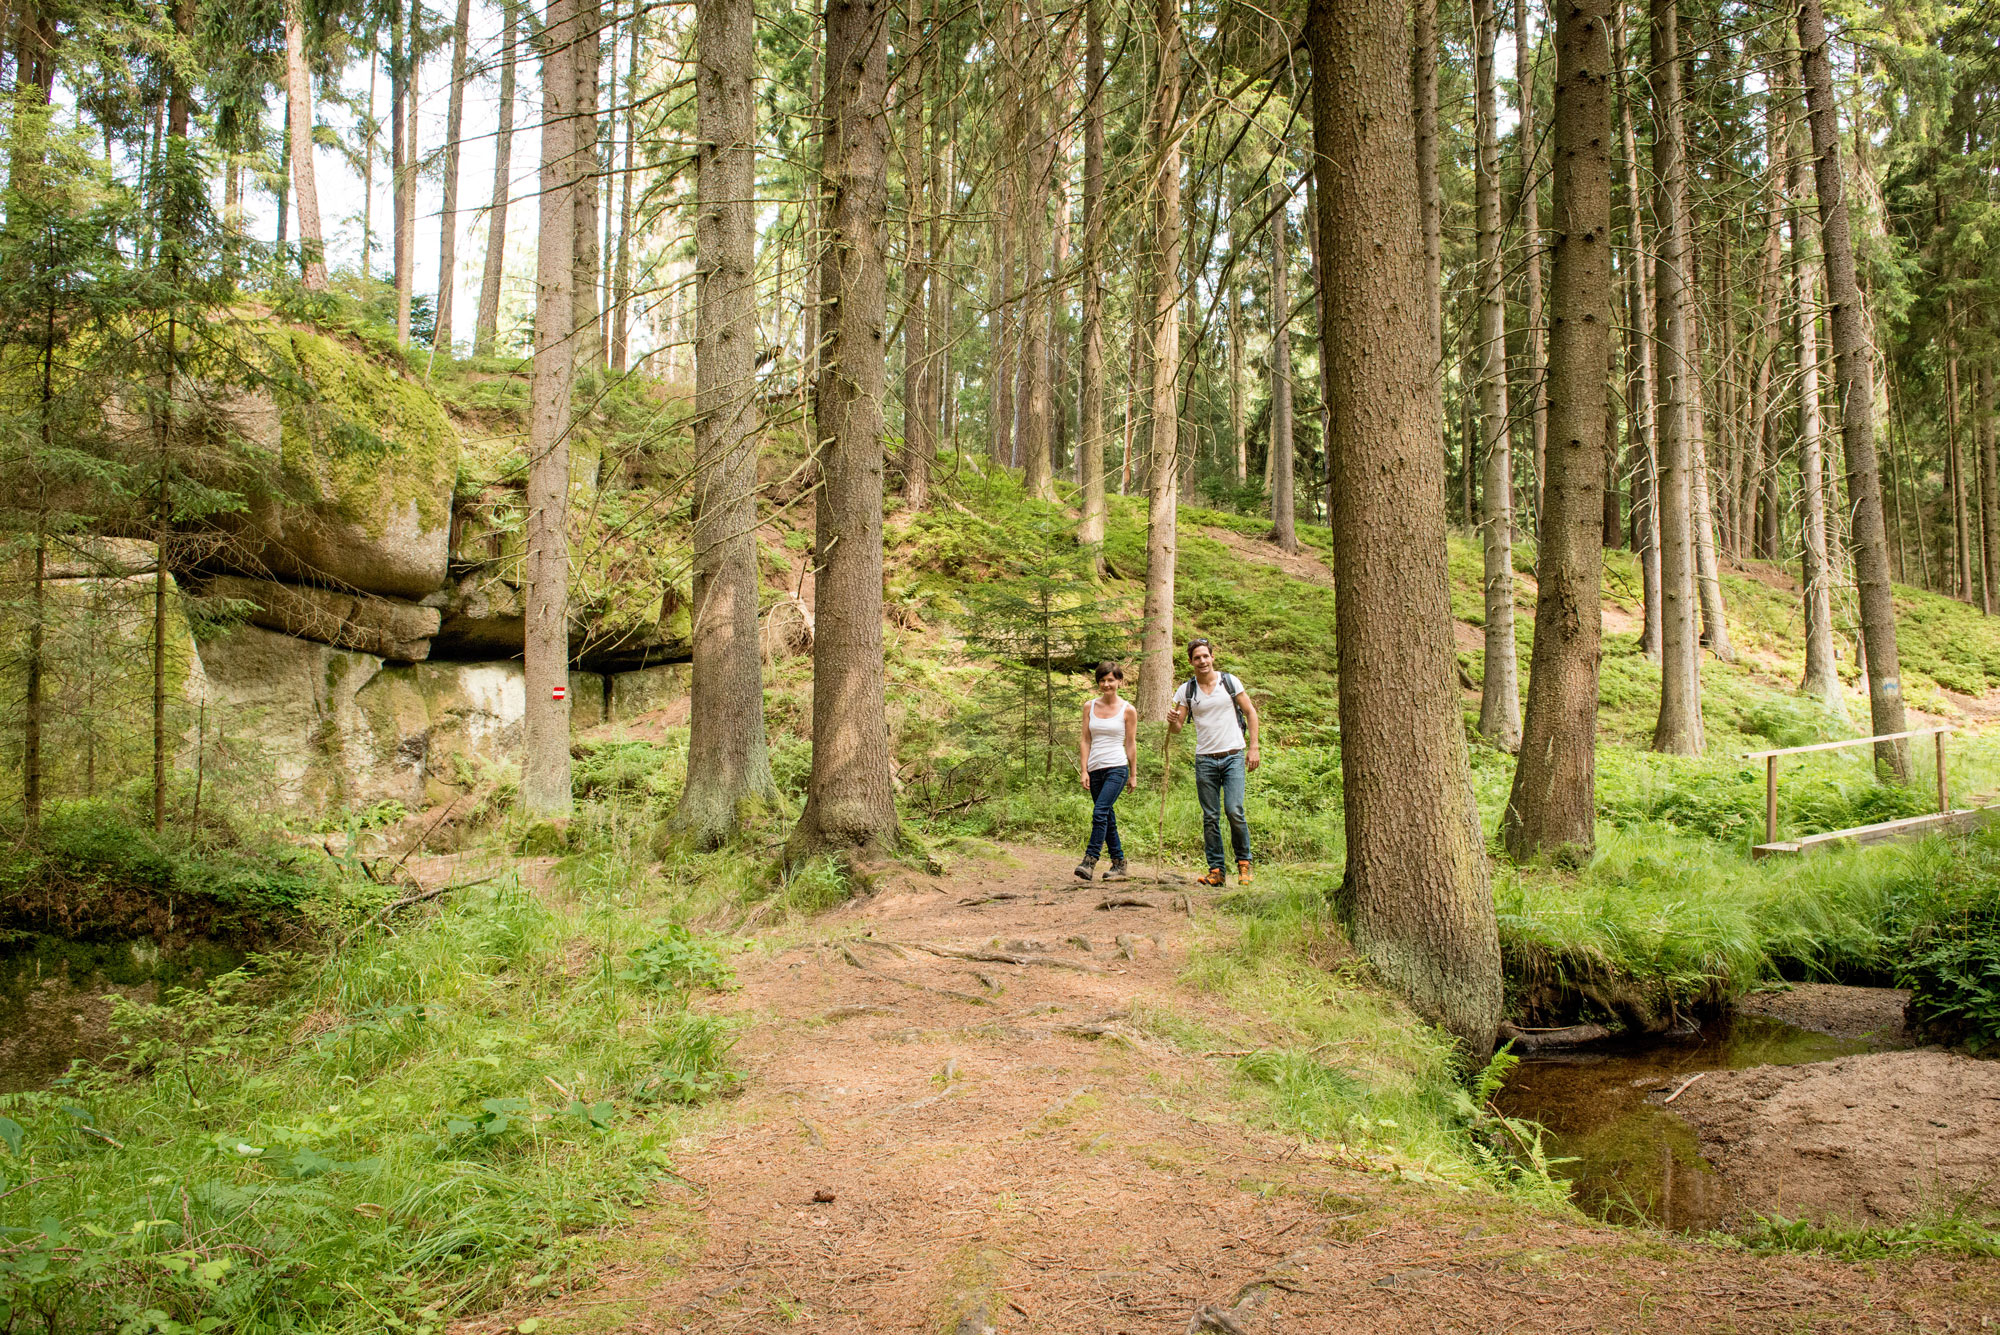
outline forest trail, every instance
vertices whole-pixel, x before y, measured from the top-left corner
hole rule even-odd
[[[564,1332],[1084,1332],[1281,1331],[1982,1330],[2000,1300],[2000,1265],[1929,1257],[1865,1267],[1801,1257],[1771,1257],[1569,1221],[1508,1200],[1405,1180],[1363,1159],[1254,1127],[1250,1106],[1230,1095],[1234,1051],[1195,1052],[1158,1036],[1171,1025],[1254,1035],[1257,1023],[1176,982],[1209,918],[1207,901],[1176,880],[1084,885],[1064,855],[1017,847],[939,877],[892,868],[870,894],[815,922],[809,940],[738,958],[738,989],[704,1004],[743,1023],[735,1058],[747,1087],[674,1150],[688,1186],[665,1186],[656,1207],[604,1241],[590,1286],[457,1325],[460,1335],[528,1329]],[[937,952],[1011,955],[1018,963]]]

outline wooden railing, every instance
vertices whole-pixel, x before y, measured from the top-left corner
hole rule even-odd
[[[1949,811],[1946,763],[1945,738],[1951,728],[1941,726],[1895,733],[1795,747],[1744,753],[1744,760],[1764,759],[1766,763],[1766,845],[1775,843],[1777,835],[1777,762],[1780,757],[1805,753],[1849,748],[1934,735],[1936,752],[1936,784],[1938,811],[1943,814]]]

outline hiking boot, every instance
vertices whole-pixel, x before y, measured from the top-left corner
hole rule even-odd
[[[1196,884],[1214,887],[1220,887],[1226,885],[1226,875],[1224,869],[1220,867],[1211,867],[1204,875],[1197,880]]]
[[[1246,860],[1239,860],[1237,864],[1238,870],[1238,886],[1248,886],[1253,883],[1252,864]]]
[[[1074,874],[1080,879],[1087,881],[1094,879],[1094,873],[1097,859],[1093,857],[1086,857],[1075,869]]]
[[[1110,867],[1105,874],[1103,879],[1107,882],[1117,881],[1122,882],[1130,879],[1125,861],[1121,859],[1114,859]]]

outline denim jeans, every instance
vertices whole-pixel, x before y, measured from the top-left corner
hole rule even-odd
[[[1089,771],[1090,790],[1094,803],[1091,834],[1085,857],[1085,861],[1094,861],[1105,847],[1114,862],[1122,862],[1124,858],[1113,806],[1126,786],[1129,778],[1129,767],[1121,765]]]
[[[1195,770],[1197,791],[1203,814],[1203,834],[1207,863],[1212,870],[1224,868],[1221,816],[1227,812],[1231,840],[1237,861],[1248,862],[1252,860],[1248,825],[1244,809],[1246,774],[1244,752],[1238,751],[1224,755],[1197,755]]]

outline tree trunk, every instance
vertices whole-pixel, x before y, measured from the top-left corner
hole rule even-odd
[[[1725,609],[1720,590],[1716,532],[1707,446],[1706,415],[1699,365],[1699,302],[1690,283],[1686,302],[1689,374],[1687,380],[1690,495],[1698,598],[1702,619],[1700,644],[1725,663],[1736,661],[1728,638]],[[1684,202],[1682,212],[1691,224],[1693,214]]]
[[[1945,408],[1950,489],[1949,497],[1953,510],[1956,598],[1970,602],[1972,597],[1972,531],[1968,514],[1968,496],[1970,489],[1966,482],[1964,452],[1961,447],[1959,424],[1960,381],[1955,336],[1952,331],[1955,314],[1953,301],[1948,296],[1945,302],[1946,344]]]
[[[887,204],[887,25],[891,0],[828,0],[825,10],[825,95],[821,110],[826,240],[821,263],[821,296],[825,304],[824,355],[815,394],[823,479],[816,506],[816,621],[813,657],[812,763],[806,805],[787,849],[791,863],[822,850],[885,850],[898,842],[885,697],[882,614],[883,400],[886,382],[886,260],[882,240]]]
[[[1700,697],[1694,556],[1692,472],[1696,464],[1692,402],[1694,394],[1688,315],[1686,187],[1676,0],[1651,0],[1652,58],[1649,74],[1655,125],[1655,340],[1657,345],[1658,475],[1662,621],[1662,693],[1653,749],[1672,754],[1700,754],[1705,746]]]
[[[1181,234],[1180,139],[1178,131],[1183,43],[1178,0],[1153,0],[1157,65],[1148,130],[1154,172],[1149,187],[1152,213],[1149,287],[1152,295],[1149,406],[1149,466],[1147,556],[1141,665],[1136,708],[1142,721],[1161,721],[1167,717],[1175,672],[1174,615],[1177,533],[1179,329]]]
[[[1477,140],[1476,183],[1479,279],[1480,398],[1483,427],[1482,513],[1484,572],[1484,663],[1479,730],[1494,745],[1511,752],[1519,746],[1521,731],[1512,561],[1513,497],[1506,353],[1504,267],[1499,171],[1500,167],[1495,58],[1499,26],[1493,0],[1474,0]]]
[[[1539,210],[1538,149],[1535,120],[1534,47],[1528,40],[1528,0],[1516,0],[1515,21],[1516,72],[1519,107],[1517,138],[1521,159],[1523,183],[1521,202],[1526,365],[1524,370],[1530,405],[1529,423],[1532,447],[1534,516],[1539,535],[1542,515],[1547,428],[1547,393],[1544,381],[1545,336],[1541,263],[1542,241]]]
[[[302,8],[303,0],[287,0],[284,9],[288,127],[291,171],[300,223],[299,232],[303,285],[307,291],[325,291],[328,285],[311,134],[314,116],[310,69],[307,56]]]
[[[488,214],[488,237],[475,335],[474,356],[491,356],[495,349],[504,266],[507,220],[509,203],[516,74],[516,42],[521,30],[518,13],[519,0],[503,0],[502,57],[492,194]]]
[[[598,288],[601,243],[599,235],[603,163],[599,155],[599,120],[602,54],[603,0],[577,0],[577,39],[573,73],[575,81],[574,175],[573,276],[575,339],[571,347],[578,369],[601,370],[606,350],[600,338],[600,306]]]
[[[1033,44],[1036,59],[1021,81],[1024,102],[1026,174],[1019,197],[1022,226],[1022,300],[1018,313],[1021,401],[1019,439],[1024,494],[1034,499],[1053,500],[1052,437],[1052,386],[1050,377],[1047,310],[1053,301],[1053,272],[1047,269],[1050,246],[1048,199],[1052,188],[1055,136],[1045,119],[1048,46],[1040,35]],[[1030,11],[1031,27],[1040,34],[1045,24],[1038,6]]]
[[[1272,462],[1271,504],[1274,524],[1270,537],[1284,552],[1293,553],[1300,549],[1295,532],[1293,394],[1289,333],[1290,297],[1288,280],[1289,258],[1286,235],[1289,194],[1278,205],[1270,223],[1272,347],[1271,356],[1270,451]],[[1273,191],[1286,187],[1275,163]]]
[[[754,206],[756,111],[753,87],[755,50],[753,0],[701,0],[697,13],[697,136],[694,567],[689,759],[684,790],[673,823],[698,848],[714,848],[780,801],[768,761],[759,647],[756,488],[760,416],[756,371],[757,331]]]
[[[1832,574],[1828,559],[1817,321],[1819,268],[1815,250],[1815,229],[1804,211],[1804,158],[1796,153],[1791,157],[1793,303],[1799,391],[1800,492],[1803,512],[1802,559],[1805,662],[1802,690],[1843,720],[1845,711],[1836,664],[1830,614]]]
[[[1338,901],[1355,940],[1384,980],[1407,996],[1417,1011],[1460,1039],[1473,1069],[1485,1062],[1502,1012],[1501,964],[1487,862],[1470,780],[1459,701],[1447,578],[1446,528],[1439,386],[1429,359],[1430,331],[1422,303],[1408,300],[1425,278],[1408,75],[1409,33],[1403,9],[1362,0],[1314,0],[1307,22],[1313,69],[1315,160],[1321,177],[1322,329],[1335,415],[1328,459],[1333,470],[1338,683],[1347,857]]]
[[[1989,362],[1982,356],[1976,371],[1975,432],[1981,463],[1979,508],[1982,556],[1982,607],[1985,614],[1992,615],[2000,598],[2000,585],[1996,585],[1996,564],[2000,564],[2000,500],[1995,500],[1996,480],[2000,480],[2000,454],[1996,454],[1993,388]]]
[[[523,573],[525,613],[525,741],[521,792],[524,809],[533,816],[565,817],[572,808],[569,705],[555,694],[568,683],[568,497],[574,326],[572,301],[576,171],[573,137],[577,130],[575,61],[579,44],[576,0],[549,0],[542,40],[543,57],[539,227]]]
[[[1415,106],[1415,142],[1419,199],[1431,338],[1440,375],[1443,364],[1442,283],[1442,199],[1439,182],[1438,112],[1439,62],[1438,0],[1414,0],[1412,37],[1413,91]]]
[[[450,88],[449,92],[440,233],[440,256],[436,306],[436,331],[432,347],[449,358],[453,351],[453,314],[455,302],[459,167],[470,18],[470,0],[459,0],[454,29]]]
[[[415,37],[408,30],[406,12],[401,0],[389,0],[391,19],[390,83],[392,228],[392,279],[396,309],[396,337],[399,345],[407,346],[410,335],[410,248],[406,217],[410,210],[410,199],[404,183],[413,176],[409,168],[411,154],[409,105],[414,99],[411,75],[416,64],[411,52]]]
[[[1830,333],[1836,363],[1849,496],[1850,528],[1862,633],[1865,641],[1873,735],[1900,733],[1906,726],[1889,561],[1875,438],[1875,371],[1856,272],[1840,157],[1838,121],[1821,0],[1800,0],[1798,14],[1809,125],[1811,130],[1830,310]],[[1876,765],[1902,783],[1909,779],[1907,746],[1900,741],[1876,744]]]
[[[1658,661],[1662,639],[1658,486],[1657,404],[1653,342],[1654,311],[1646,264],[1647,251],[1626,43],[1626,8],[1619,3],[1614,14],[1613,37],[1620,105],[1620,124],[1628,230],[1625,263],[1628,292],[1626,361],[1629,434],[1627,474],[1630,479],[1632,546],[1641,569],[1643,612],[1640,649],[1647,658]]]
[[[1080,343],[1080,440],[1083,505],[1077,540],[1088,548],[1100,549],[1104,540],[1106,512],[1104,444],[1104,403],[1105,383],[1103,317],[1105,220],[1104,173],[1105,108],[1102,0],[1086,0],[1085,75],[1085,128],[1082,200],[1084,227]]]
[[[1509,854],[1518,861],[1549,852],[1584,861],[1594,846],[1594,767],[1601,626],[1602,508],[1612,308],[1609,141],[1610,9],[1624,0],[1555,0],[1557,64],[1552,153],[1553,272],[1548,380],[1550,448],[1537,570],[1537,608],[1523,740],[1500,830]]]
[[[1235,263],[1246,256],[1241,243],[1232,247],[1234,252],[1224,274],[1228,345],[1229,408],[1233,446],[1234,479],[1240,489],[1248,483],[1248,453],[1244,375],[1244,326],[1241,295],[1241,280],[1234,270]]]
[[[632,274],[632,253],[631,234],[634,214],[635,152],[641,54],[644,40],[645,18],[643,7],[637,0],[628,26],[630,31],[626,86],[622,167],[610,329],[612,371],[622,373],[629,367],[630,309]]]
[[[904,497],[912,509],[922,509],[927,502],[930,468],[936,453],[933,422],[925,415],[928,398],[927,378],[931,372],[927,324],[928,294],[926,290],[925,213],[932,205],[925,199],[926,169],[924,161],[924,25],[922,0],[907,0],[903,38],[906,49],[900,75],[901,123],[905,201],[904,264],[902,282],[904,339],[903,436],[900,463]]]

